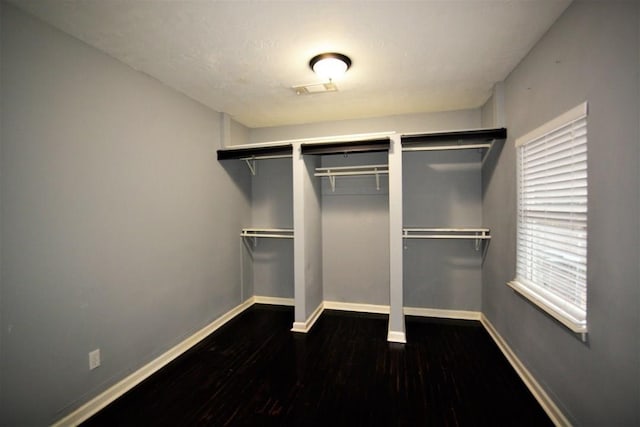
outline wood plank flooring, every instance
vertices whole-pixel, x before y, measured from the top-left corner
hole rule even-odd
[[[201,425],[224,426],[306,426],[329,425],[370,426],[537,426],[553,425],[478,321],[453,321],[408,317],[406,321],[408,345],[387,343],[387,316],[325,311],[309,334],[295,334],[289,331],[293,321],[293,308],[262,305],[254,305],[186,353],[88,420],[85,426]]]

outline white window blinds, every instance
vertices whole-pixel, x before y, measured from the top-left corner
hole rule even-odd
[[[587,259],[587,105],[584,103],[539,128],[516,140],[517,154],[518,209],[516,278],[510,285],[575,332],[583,333],[587,331],[586,313]]]

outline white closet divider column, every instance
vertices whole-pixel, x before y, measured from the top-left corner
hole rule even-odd
[[[406,343],[405,324],[403,310],[403,230],[402,169],[402,148],[400,135],[392,135],[388,158],[389,206],[390,278],[390,307],[388,341],[393,342]]]

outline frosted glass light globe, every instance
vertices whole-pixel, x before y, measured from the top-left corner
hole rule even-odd
[[[331,81],[342,76],[347,71],[351,64],[351,60],[344,55],[336,53],[326,53],[315,56],[310,62],[310,65],[313,71],[320,77]]]

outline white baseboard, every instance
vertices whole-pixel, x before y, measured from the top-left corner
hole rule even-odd
[[[294,299],[258,296],[254,296],[224,314],[163,354],[117,383],[60,420],[53,424],[54,427],[75,426],[83,422],[195,345],[239,314],[256,303],[292,306]],[[457,319],[480,320],[483,325],[518,374],[556,426],[571,426],[570,422],[522,363],[486,317],[481,312],[404,307],[404,315]],[[305,322],[294,322],[291,331],[305,333],[309,332],[326,307],[327,309],[384,314],[389,314],[389,306],[338,302],[334,301],[323,301]],[[406,343],[406,333],[401,331],[388,331],[388,342]]]
[[[400,343],[405,344],[406,342],[406,336],[405,332],[397,331],[389,331],[388,334],[387,341],[390,342]]]
[[[161,355],[109,388],[57,422],[53,424],[54,427],[71,426],[75,426],[80,424],[85,421],[112,402],[172,361],[195,345],[239,314],[254,304],[254,298],[252,297],[235,307]]]
[[[291,331],[294,332],[304,333],[308,333],[311,329],[324,310],[324,304],[322,301],[319,305],[309,317],[305,322],[294,322]]]
[[[476,311],[463,311],[459,310],[437,309],[428,308],[410,307],[404,307],[403,311],[405,315],[440,318],[466,320],[481,320],[481,313]]]
[[[542,387],[524,365],[491,323],[486,316],[481,315],[481,322],[494,341],[508,360],[532,394],[556,426],[571,426],[570,422]]]
[[[389,314],[391,308],[387,305],[375,305],[371,304],[351,303],[335,301],[323,301],[324,309],[340,310],[345,311],[360,312],[380,314]]]
[[[285,306],[294,306],[294,299],[292,298],[277,297],[261,296],[254,296],[253,299],[255,303],[260,304],[278,305]]]

